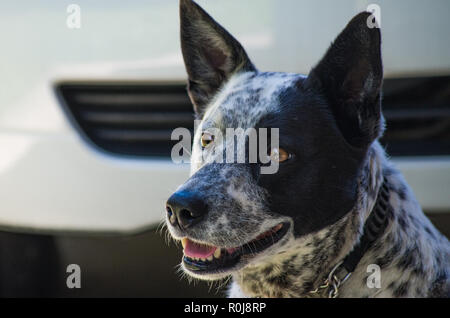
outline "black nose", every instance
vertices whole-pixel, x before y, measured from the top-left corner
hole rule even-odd
[[[178,225],[181,229],[185,229],[194,225],[198,223],[203,219],[207,212],[207,206],[198,194],[191,192],[184,191],[180,191],[173,194],[168,200],[166,204],[166,209],[168,214],[168,218],[170,222],[174,227]]]

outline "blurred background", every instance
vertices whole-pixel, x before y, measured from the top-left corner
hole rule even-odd
[[[224,289],[202,283],[190,284],[177,273],[177,265],[181,259],[181,249],[173,244],[167,245],[164,233],[158,226],[163,218],[165,200],[188,176],[188,165],[174,165],[170,158],[172,130],[177,127],[193,128],[193,113],[184,88],[186,76],[180,51],[178,0],[90,1],[6,1],[0,0],[0,79],[0,296],[113,297],[223,297]],[[430,219],[446,236],[450,235],[450,43],[448,39],[450,2],[446,0],[423,1],[419,0],[380,1],[348,0],[198,0],[199,4],[241,41],[255,64],[261,70],[307,73],[325,52],[330,43],[355,14],[375,4],[381,21],[385,73],[384,94],[384,113],[387,120],[387,132],[382,141],[392,159],[402,171]],[[66,285],[68,264],[78,264],[81,269],[81,289],[69,289]]]

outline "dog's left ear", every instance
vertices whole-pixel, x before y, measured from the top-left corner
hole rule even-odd
[[[372,17],[370,13],[364,11],[353,18],[328,50],[325,56],[311,72],[307,80],[308,84],[320,89],[327,99],[340,130],[348,142],[355,147],[366,147],[381,135],[384,123],[381,113],[381,90],[383,75],[381,53],[381,37],[379,29],[375,27],[369,28],[368,21],[372,22]]]
[[[234,74],[240,71],[255,71],[254,67],[240,43],[212,18],[199,6],[194,2],[190,0],[180,0],[181,44],[183,56],[189,79],[188,86],[188,92],[198,117],[202,117],[208,104],[223,84],[227,80]]]

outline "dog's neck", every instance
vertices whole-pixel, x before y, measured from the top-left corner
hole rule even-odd
[[[243,294],[252,297],[303,297],[320,285],[328,275],[332,268],[348,255],[353,248],[358,242],[362,234],[365,221],[374,207],[378,193],[383,181],[383,172],[384,152],[376,142],[369,150],[359,181],[358,199],[355,208],[351,211],[337,223],[319,231],[291,241],[283,250],[282,253],[272,256],[265,262],[244,268],[234,276],[234,283],[238,285]],[[231,291],[231,297],[234,291],[238,286],[234,285]]]
[[[387,227],[382,234],[363,255],[351,276],[341,287],[339,297],[423,297],[438,296],[447,293],[445,273],[449,261],[450,245],[447,239],[439,233],[423,213],[412,192],[400,173],[389,164],[381,147],[376,141],[370,149],[359,181],[358,199],[355,208],[338,222],[322,230],[291,241],[280,254],[268,257],[266,261],[245,268],[234,275],[229,297],[305,297],[322,284],[336,264],[340,263],[353,249],[358,243],[363,234],[363,227],[368,217],[373,210],[382,184],[386,182],[389,189],[389,203],[390,213]],[[379,266],[382,275],[381,288],[369,287],[368,280],[368,269],[371,264]],[[410,288],[411,281],[420,288]]]

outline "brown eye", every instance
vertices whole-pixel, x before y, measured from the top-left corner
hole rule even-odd
[[[207,132],[204,132],[202,135],[201,140],[201,144],[204,149],[206,147],[214,141],[214,135],[211,134]]]
[[[281,163],[286,161],[292,158],[292,154],[288,153],[288,152],[281,148],[272,148],[270,154],[270,159],[273,161]]]

